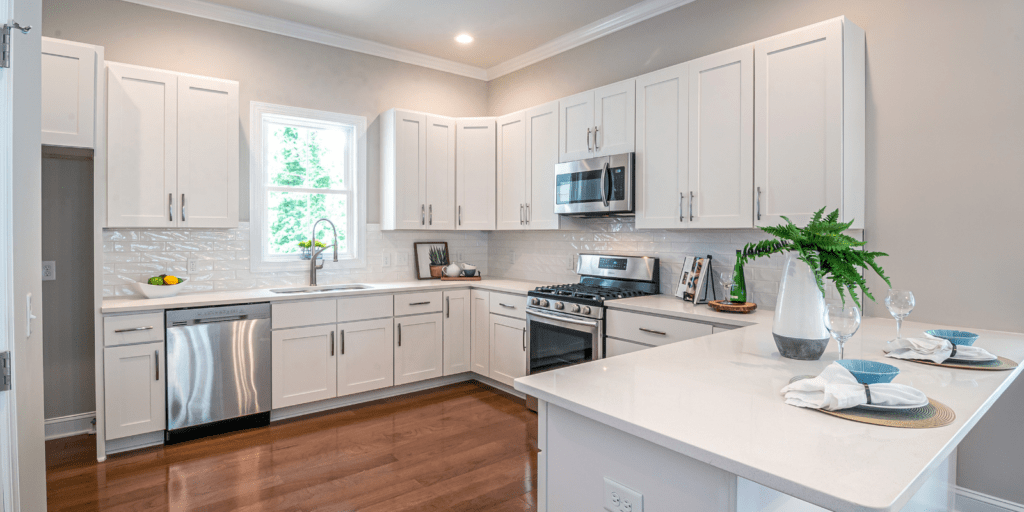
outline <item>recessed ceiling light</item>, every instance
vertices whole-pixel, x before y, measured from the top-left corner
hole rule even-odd
[[[456,36],[455,40],[460,43],[465,44],[471,43],[474,39],[471,35],[465,34],[461,34],[457,36]]]

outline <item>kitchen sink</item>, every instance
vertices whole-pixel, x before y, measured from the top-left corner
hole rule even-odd
[[[341,285],[311,286],[302,287],[270,289],[269,291],[273,293],[283,294],[298,293],[314,293],[323,292],[346,291],[363,290],[372,288],[372,286],[363,284],[345,284]]]

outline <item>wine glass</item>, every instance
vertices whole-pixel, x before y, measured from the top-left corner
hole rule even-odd
[[[840,352],[839,360],[844,359],[844,345],[846,341],[856,333],[859,328],[861,321],[861,314],[859,309],[855,306],[848,306],[832,304],[826,306],[824,316],[824,324],[830,333],[836,340],[838,344]]]
[[[903,290],[898,290],[890,289],[885,300],[886,307],[892,316],[896,319],[897,325],[897,338],[893,341],[901,339],[901,327],[903,319],[910,314],[915,305],[915,299],[911,291]]]
[[[731,297],[733,288],[735,284],[733,271],[731,269],[727,270],[719,271],[720,278],[725,295],[722,302],[730,303],[733,301]]]

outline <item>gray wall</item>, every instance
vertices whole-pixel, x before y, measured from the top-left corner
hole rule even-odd
[[[367,189],[367,216],[370,223],[379,223],[379,113],[397,107],[453,116],[479,116],[486,112],[486,82],[376,57],[231,25],[114,0],[43,0],[43,36],[104,46],[107,60],[240,81],[240,220],[249,221],[249,107],[251,100],[365,116],[368,122]]]
[[[768,2],[737,0],[701,0],[490,82],[488,113],[499,115],[641,74],[844,14],[867,32],[867,183],[866,238],[869,248],[891,254],[880,261],[896,286],[913,290],[918,300],[912,320],[1018,332],[1024,331],[1020,292],[1024,287],[1024,239],[1020,225],[1024,211],[1024,63],[1024,2],[1017,0],[956,1],[952,0],[779,0]],[[1024,438],[1024,380],[1016,383],[963,443],[960,455],[959,484],[1024,504]],[[886,287],[876,278],[871,283],[879,299]],[[886,316],[883,306],[869,306],[868,314]]]

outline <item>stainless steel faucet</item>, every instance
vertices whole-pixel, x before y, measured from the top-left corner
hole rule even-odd
[[[337,237],[336,228],[332,221],[326,218],[321,218],[314,223],[312,231],[310,275],[310,286],[317,286],[317,270],[323,268],[323,264],[317,264],[317,260],[319,255],[328,248],[334,247],[334,262],[338,261]],[[318,250],[316,247],[316,230],[320,222],[325,222],[329,223],[334,233],[334,243],[331,245]]]

